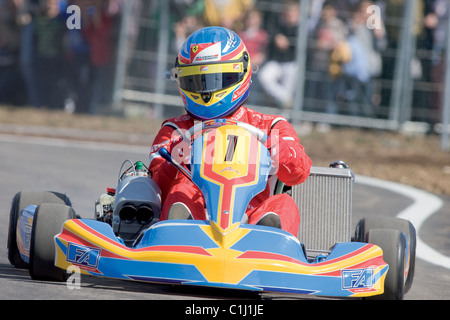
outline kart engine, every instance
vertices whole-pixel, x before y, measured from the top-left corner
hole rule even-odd
[[[149,227],[153,224],[159,221],[161,206],[161,192],[158,186],[148,175],[148,170],[140,161],[134,164],[128,160],[123,163],[129,162],[133,165],[119,176],[118,184],[116,190],[108,189],[111,201],[107,202],[108,197],[104,195],[99,200],[103,212],[99,213],[100,208],[96,208],[97,214],[97,220],[102,220],[111,224],[114,231],[126,244],[132,243],[137,237],[141,231]],[[109,209],[109,214],[104,212]]]

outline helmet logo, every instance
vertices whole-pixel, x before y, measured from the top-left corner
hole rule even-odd
[[[200,44],[196,44],[191,46],[190,59],[190,63],[205,63],[213,61],[220,61],[222,57],[220,47],[221,49],[221,43],[216,43],[212,44],[208,43],[202,43]]]

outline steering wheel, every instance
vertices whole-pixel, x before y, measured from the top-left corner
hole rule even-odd
[[[235,125],[244,129],[257,138],[260,143],[265,144],[268,139],[268,135],[261,130],[249,124],[243,122],[230,120],[226,119],[218,119],[214,120],[210,120],[199,123],[193,126],[184,133],[181,140],[188,142],[190,146],[197,135],[209,130],[227,125]],[[182,173],[191,180],[191,172],[179,163],[173,159],[171,155],[166,148],[162,147],[158,152],[165,160],[172,164]]]
[[[192,138],[198,134],[208,130],[220,127],[227,125],[235,125],[242,128],[246,130],[256,137],[259,142],[265,144],[268,139],[268,135],[261,130],[249,124],[244,122],[236,121],[225,119],[218,119],[214,120],[211,120],[199,123],[195,125],[185,132],[183,136],[183,140],[192,141]]]

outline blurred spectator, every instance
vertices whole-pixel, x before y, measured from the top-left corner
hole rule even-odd
[[[177,22],[174,27],[175,39],[173,43],[172,52],[178,52],[183,44],[187,38],[191,34],[202,27],[201,23],[198,17],[194,15],[189,15]]]
[[[383,71],[382,78],[390,80],[394,79],[396,64],[396,60],[397,56],[395,52],[399,49],[399,44],[401,43],[402,21],[405,15],[405,10],[406,0],[384,0],[386,19],[390,23],[386,23],[386,29],[388,41],[388,46],[387,51],[392,53],[384,56],[383,63]],[[417,0],[415,6],[416,10],[414,13],[414,23],[412,29],[413,34],[417,36],[423,31],[423,18],[424,0]],[[390,106],[392,90],[392,87],[387,86],[382,91],[382,105]],[[421,67],[420,63],[417,59],[413,59],[411,67],[411,75],[415,78],[421,77]]]
[[[204,17],[203,16],[205,25],[210,26],[220,26],[235,30],[242,30],[243,26],[242,24],[243,18],[247,11],[253,8],[255,0],[204,0],[205,4]]]
[[[204,26],[203,23],[202,16],[205,8],[205,4],[204,0],[172,0],[171,3],[170,9],[173,14],[176,21],[174,28],[175,39],[172,44],[171,51],[175,53],[179,52],[180,48],[190,34]]]
[[[262,67],[258,74],[259,81],[266,92],[275,99],[277,104],[283,108],[292,108],[293,98],[297,78],[296,57],[296,43],[298,28],[300,21],[300,7],[298,2],[294,1],[290,1],[285,3],[277,24],[277,28],[270,37],[268,59]]]
[[[315,30],[316,29],[321,17],[323,4],[327,0],[311,0],[310,9],[308,19],[308,32],[311,36]]]
[[[17,8],[13,0],[0,0],[0,103],[9,104],[16,104],[19,102],[18,98],[20,95],[20,83],[19,60],[20,30],[15,18],[17,13]]]
[[[433,84],[444,82],[445,58],[447,23],[449,16],[450,3],[445,0],[430,0],[424,2],[424,18],[423,22],[424,28],[417,40],[417,55],[420,59],[421,64],[422,76],[421,81]],[[442,91],[432,92],[426,90],[415,92],[414,97],[416,112],[414,120],[422,121],[426,121],[434,124],[438,122],[441,116],[442,96]]]
[[[67,84],[66,98],[64,102],[65,111],[70,113],[74,112],[81,113],[85,113],[89,112],[90,98],[90,46],[86,39],[83,37],[82,30],[78,29],[66,30],[65,47],[65,63],[66,65],[65,72]],[[77,5],[82,12],[87,9],[87,1],[83,0],[72,0],[67,4],[72,5]]]
[[[445,59],[447,36],[448,38],[447,29],[448,19],[450,19],[450,3],[446,0],[435,0],[429,2],[430,11],[426,16],[427,21],[425,23],[430,32],[429,35],[431,44],[430,45],[432,52],[430,80],[433,84],[440,83],[444,83],[445,73]],[[431,107],[434,112],[433,116],[428,119],[433,123],[437,123],[441,119],[443,98],[443,91],[436,91],[431,100]]]
[[[77,112],[97,113],[102,106],[110,103],[116,47],[117,23],[123,0],[0,0],[0,103],[26,103],[38,107],[44,106],[61,109],[65,105],[75,104]],[[389,114],[395,69],[407,0],[310,0],[310,17],[308,23],[310,40],[306,78],[307,84],[305,92],[307,105],[306,110],[327,112],[333,114],[338,112],[337,101],[344,98],[350,113],[371,117],[385,117]],[[170,26],[173,52],[178,52],[179,46],[194,30],[206,25],[220,25],[234,29],[246,43],[254,66],[260,66],[259,77],[253,77],[254,94],[250,96],[249,103],[267,105],[265,92],[282,107],[291,107],[295,88],[296,70],[295,55],[299,17],[299,1],[290,0],[286,11],[280,14],[282,1],[232,0],[170,0]],[[440,121],[442,100],[441,84],[444,80],[447,23],[449,16],[450,0],[416,0],[415,20],[412,27],[417,43],[414,62],[417,72],[402,76],[404,81],[409,75],[414,77],[412,119],[434,123]],[[129,22],[126,45],[129,49],[127,68],[127,84],[134,89],[152,90],[155,75],[149,71],[155,60],[159,36],[160,0],[132,0],[136,4]],[[82,10],[82,30],[67,30],[66,23],[65,5],[77,4]],[[377,4],[384,16],[385,28],[371,30],[366,24],[368,17],[367,6]],[[383,94],[381,99],[377,93],[378,89]],[[362,6],[355,14],[356,6]]]
[[[370,17],[370,11],[368,12],[369,6],[373,5],[372,1],[363,0],[354,14],[351,24],[351,34],[348,39],[352,52],[352,58],[344,67],[348,87],[345,96],[346,100],[350,102],[351,114],[356,115],[363,115],[369,117],[374,115],[373,105],[378,104],[379,100],[375,94],[374,89],[373,78],[380,76],[382,69],[382,64],[381,51],[386,48],[386,35],[383,22],[380,29],[376,28],[371,29],[367,27],[367,22]],[[357,109],[362,108],[362,113]]]
[[[246,15],[244,22],[244,30],[238,32],[238,34],[245,44],[248,49],[254,71],[258,71],[258,68],[265,62],[268,43],[268,34],[262,27],[262,13],[256,10],[250,10]],[[257,104],[262,101],[259,94],[250,94],[248,102],[251,104]],[[253,92],[260,92],[261,90],[258,77],[253,77],[252,82]]]
[[[333,3],[337,13],[338,18],[345,22],[346,23],[350,23],[353,18],[354,12],[358,10],[360,7],[362,0],[333,0]]]
[[[37,108],[41,106],[39,99],[39,92],[37,83],[36,64],[35,32],[35,18],[39,10],[39,0],[15,0],[17,7],[17,20],[21,29],[20,44],[20,68],[22,77],[26,88],[25,93],[27,99],[26,103]]]
[[[343,84],[342,79],[342,65],[349,60],[350,49],[346,40],[348,35],[348,29],[342,20],[338,18],[337,10],[334,5],[334,1],[325,1],[322,10],[321,18],[314,33],[312,38],[314,42],[313,48],[310,52],[309,63],[314,80],[308,82],[306,92],[314,99],[326,99],[325,111],[330,114],[337,114],[338,110],[336,100],[338,93],[341,92]]]
[[[244,26],[244,30],[238,32],[238,34],[244,42],[249,52],[250,56],[252,60],[252,64],[261,66],[265,60],[268,42],[268,35],[266,31],[262,27],[262,16],[260,12],[256,10],[251,10],[245,15]]]
[[[433,64],[438,64],[442,61],[443,57],[443,53],[446,49],[447,33],[447,23],[450,16],[450,5],[448,1],[444,0],[436,0],[427,2],[428,11],[425,18],[426,20],[425,24],[430,31],[429,36],[431,44],[430,46],[433,51]]]
[[[38,99],[38,107],[44,106],[53,109],[62,109],[65,94],[65,90],[63,76],[63,40],[66,29],[65,13],[61,11],[60,0],[41,0],[39,10],[35,20],[35,33],[36,75]]]
[[[110,12],[110,2],[101,0],[92,0],[83,12],[82,17],[82,33],[90,47],[91,96],[89,111],[92,114],[97,114],[102,106],[108,104],[111,100],[111,90],[113,74],[113,63],[115,48],[114,44],[115,40],[114,35],[114,14],[118,12]]]

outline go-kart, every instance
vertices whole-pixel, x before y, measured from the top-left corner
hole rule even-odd
[[[250,200],[265,189],[272,169],[270,153],[265,144],[268,137],[264,132],[245,123],[220,119],[199,123],[182,136],[190,145],[190,163],[184,165],[176,161],[164,148],[160,150],[161,156],[174,165],[198,186],[205,198],[207,220],[174,220],[158,221],[161,205],[159,188],[147,175],[140,162],[134,163],[124,172],[119,172],[118,187],[96,202],[96,219],[79,219],[66,195],[54,192],[21,192],[14,197],[11,210],[8,243],[9,262],[18,267],[28,268],[32,279],[64,281],[68,275],[66,270],[73,266],[88,275],[148,282],[225,288],[264,292],[285,292],[311,295],[349,297],[380,297],[386,299],[401,299],[411,286],[415,261],[415,230],[411,223],[402,219],[367,218],[359,221],[352,241],[335,243],[327,252],[311,256],[304,244],[291,234],[274,227],[246,224],[245,211]]]

